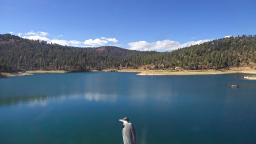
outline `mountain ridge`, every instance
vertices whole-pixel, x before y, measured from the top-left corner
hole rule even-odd
[[[122,69],[131,68],[136,69],[142,67],[145,69],[174,69],[178,67],[182,69],[194,70],[209,69],[220,69],[232,67],[241,67],[245,66],[256,67],[256,36],[242,36],[218,39],[201,44],[179,49],[169,52],[141,51],[131,50],[113,46],[105,46],[93,48],[88,47],[86,48],[82,48],[66,46],[62,46],[57,44],[50,44],[44,41],[26,39],[10,34],[0,34],[0,71],[5,72],[19,71],[36,70],[54,70],[77,71],[85,71],[111,69]]]

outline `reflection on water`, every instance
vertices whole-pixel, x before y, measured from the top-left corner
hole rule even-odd
[[[42,106],[46,106],[48,102],[48,101],[52,101],[56,100],[61,101],[65,100],[80,99],[82,96],[86,101],[103,102],[115,102],[117,98],[117,95],[113,94],[112,95],[108,94],[94,93],[84,93],[86,94],[74,95],[64,95],[46,96],[39,96],[41,95],[35,96],[16,96],[0,97],[0,106],[10,105],[21,104],[27,104],[31,106],[35,106],[37,105]]]
[[[95,93],[88,92],[88,93],[81,94],[77,94],[63,95],[60,93],[60,95],[42,96],[44,95],[34,95],[28,96],[30,95],[20,96],[8,96],[0,97],[0,106],[10,105],[21,104],[26,104],[35,106],[37,105],[46,106],[48,102],[49,101],[53,101],[55,100],[60,101],[67,100],[78,99],[85,98],[83,99],[87,101],[98,102],[116,102],[117,98],[117,94],[113,94]],[[141,102],[145,101],[148,98],[146,93],[142,94],[140,93],[136,93],[138,94],[135,94],[130,97],[129,98],[134,101]],[[167,102],[171,99],[168,97],[162,97],[158,95],[152,98],[154,98],[154,100],[159,101]]]
[[[83,98],[88,101],[101,102],[116,102],[118,98],[127,99],[127,98],[132,101],[136,101],[136,103],[142,103],[150,99],[155,101],[170,102],[170,96],[178,95],[177,91],[174,90],[176,86],[171,83],[166,82],[157,84],[153,83],[144,84],[148,79],[137,79],[138,77],[132,79],[130,78],[125,78],[125,83],[124,84],[119,80],[120,78],[113,77],[109,79],[103,76],[95,76],[95,74],[91,74],[91,77],[84,75],[67,74],[67,78],[63,75],[37,75],[30,77],[21,77],[6,79],[1,80],[0,102],[0,106],[5,105],[21,104],[46,105],[48,100],[57,100],[74,99]],[[149,80],[153,80],[156,78],[149,78]],[[85,76],[80,79],[77,79],[81,76]],[[125,93],[118,96],[121,93]]]
[[[43,103],[45,103],[46,105],[48,97],[46,96],[9,96],[7,97],[0,97],[0,106],[9,105],[22,104],[26,103],[35,104],[40,104],[40,102],[43,106],[44,105]]]
[[[115,94],[109,95],[98,93],[86,93],[84,96],[85,100],[98,102],[102,101],[105,102],[103,101],[111,102],[115,102],[117,98],[117,94],[116,96]]]
[[[39,144],[52,144],[61,143],[65,144],[88,143],[122,143],[121,130],[121,126],[117,119],[126,115],[130,117],[136,128],[138,140],[139,144],[170,143],[255,143],[256,139],[256,104],[256,82],[242,79],[240,75],[193,76],[137,76],[131,73],[71,73],[67,74],[40,74],[28,77],[17,77],[5,79],[0,79],[0,143],[13,144],[19,143],[30,144],[36,143]],[[229,87],[230,84],[239,84],[239,88],[235,89]]]

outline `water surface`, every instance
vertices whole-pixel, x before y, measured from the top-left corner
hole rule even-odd
[[[222,144],[249,144],[256,143],[256,81],[243,80],[240,75],[183,76],[138,76],[133,73],[97,73],[79,73],[57,74],[39,74],[31,76],[7,78],[0,79],[0,144],[99,144],[103,143],[108,144],[122,144],[121,129],[121,125],[117,120],[125,116],[129,116],[136,128],[138,143],[143,144]],[[233,89],[229,87],[232,84],[239,84],[239,88]]]

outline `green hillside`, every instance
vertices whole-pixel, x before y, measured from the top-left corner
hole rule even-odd
[[[217,69],[241,66],[256,66],[256,36],[243,36],[220,39],[202,44],[180,49],[170,52],[146,52],[134,51],[112,46],[108,46],[93,48],[80,48],[56,45],[57,44],[48,44],[43,41],[36,41],[20,38],[20,37],[8,34],[0,35],[0,71],[13,72],[11,71],[42,70],[56,70],[79,71],[84,71],[108,69],[138,68],[149,64],[151,69],[173,69],[176,67],[181,67],[185,69]]]

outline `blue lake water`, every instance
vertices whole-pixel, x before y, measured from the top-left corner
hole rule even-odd
[[[138,76],[133,73],[106,73],[97,72],[93,73],[44,74],[21,77],[4,78],[0,79],[0,143],[5,144],[113,144],[122,144],[121,125],[117,120],[127,115],[135,125],[138,144],[240,144],[252,144],[256,143],[256,81],[250,81],[242,79],[242,75],[237,74],[227,75],[193,76]],[[230,88],[230,84],[238,84],[240,88]]]

